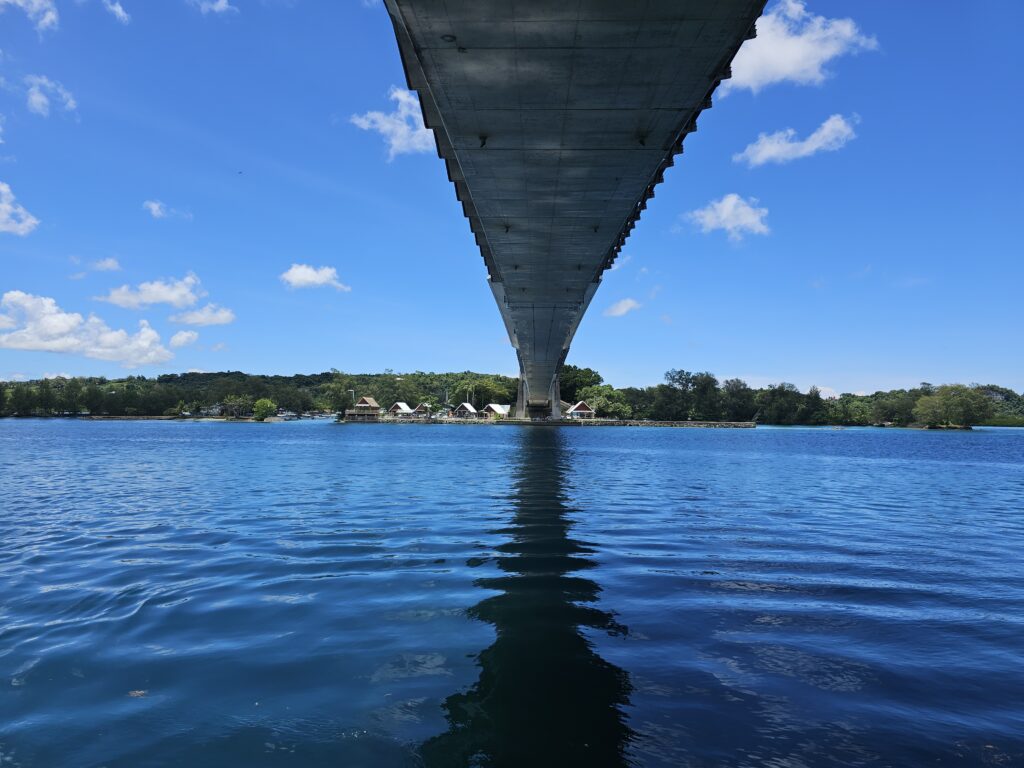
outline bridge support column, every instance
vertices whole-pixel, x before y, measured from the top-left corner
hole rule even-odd
[[[518,385],[518,391],[515,415],[516,419],[524,419],[528,418],[526,389],[525,380],[521,374]]]
[[[561,409],[560,384],[558,376],[556,376],[553,381],[550,391],[551,413],[551,418],[555,420],[560,420],[562,417]]]

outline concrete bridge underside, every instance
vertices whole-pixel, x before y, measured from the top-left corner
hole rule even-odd
[[[743,40],[750,38],[766,0],[387,0],[409,86],[418,92],[426,126],[431,129],[488,270],[489,281],[521,368],[518,416],[559,415],[558,375],[576,330],[599,285],[677,154],[718,84],[730,75],[729,66]]]

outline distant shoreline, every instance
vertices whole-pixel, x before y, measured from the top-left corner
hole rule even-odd
[[[338,421],[342,424],[430,425],[439,425],[495,426],[499,425],[510,426],[557,426],[590,427],[630,426],[639,427],[748,429],[756,427],[756,422],[668,421],[654,421],[599,419],[530,420],[508,418],[506,419],[391,419],[369,422],[351,421],[353,422]]]
[[[430,425],[563,427],[622,427],[722,429],[753,429],[757,427],[830,429],[835,430],[874,428],[892,430],[939,431],[972,431],[976,426],[989,429],[1008,428],[1021,428],[1014,425],[941,425],[937,426],[872,424],[868,425],[811,425],[801,424],[789,425],[767,424],[751,421],[741,422],[633,420],[595,419],[527,420],[510,418],[504,419],[382,419],[375,422],[345,421],[328,414],[297,419],[283,419],[279,417],[270,417],[263,421],[250,417],[235,418],[219,417],[189,417],[170,415],[84,415],[10,416],[0,419],[0,421],[29,419],[50,420],[107,421],[160,421],[226,423],[284,423],[296,421],[328,421],[340,425],[380,424],[385,425]]]

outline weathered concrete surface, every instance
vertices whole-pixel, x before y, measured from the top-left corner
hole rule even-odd
[[[518,414],[558,415],[557,376],[576,330],[601,281],[689,133],[720,81],[729,76],[729,65],[743,40],[750,37],[766,0],[468,0],[385,0],[394,25],[409,86],[418,92],[426,124],[432,131],[487,267],[490,284],[520,363],[522,383]]]

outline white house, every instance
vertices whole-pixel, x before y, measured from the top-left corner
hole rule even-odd
[[[389,416],[397,418],[411,418],[414,413],[413,409],[406,403],[400,401],[393,404],[388,411]]]
[[[595,411],[584,401],[579,401],[568,409],[566,416],[571,419],[593,419],[596,415]]]
[[[464,402],[452,411],[452,416],[456,418],[478,418],[479,414],[472,404]]]
[[[481,410],[481,414],[486,417],[498,419],[503,418],[507,418],[510,412],[510,405],[490,403]]]

